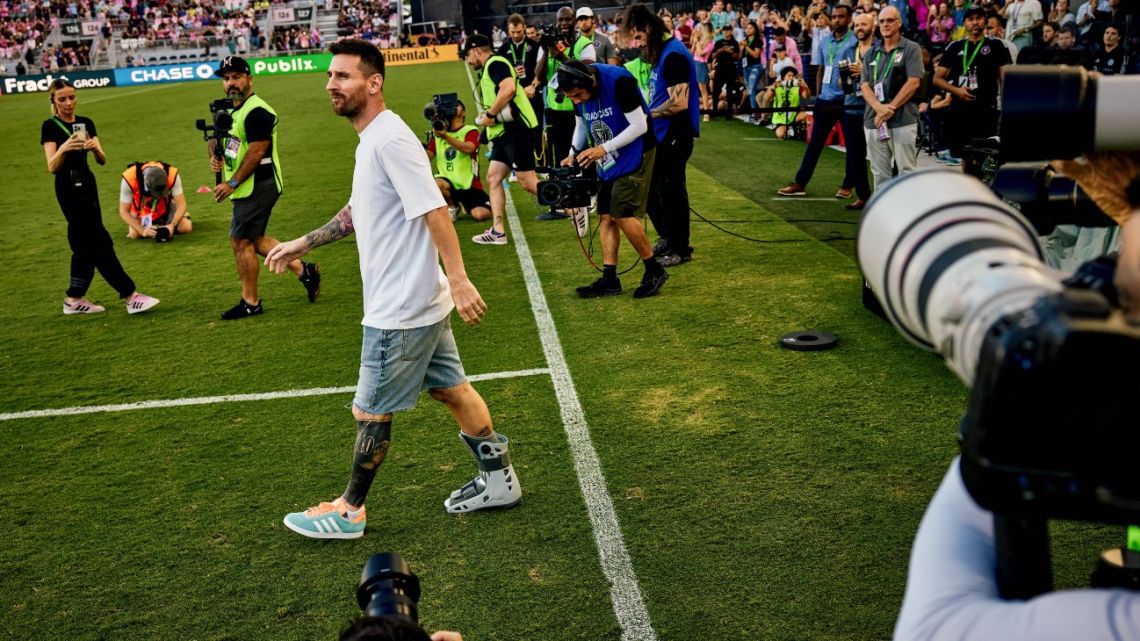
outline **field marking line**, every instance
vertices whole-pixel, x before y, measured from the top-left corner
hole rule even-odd
[[[583,497],[594,533],[602,570],[610,585],[611,598],[623,641],[655,641],[657,637],[651,623],[621,530],[613,503],[608,493],[599,458],[593,446],[584,414],[533,259],[512,199],[508,190],[506,196],[506,211],[512,239],[521,264],[531,306],[548,366]]]
[[[802,201],[831,202],[842,202],[842,199],[821,197],[772,197],[768,200],[775,201],[791,202]]]
[[[355,386],[344,386],[286,390],[272,392],[142,401],[120,404],[70,407],[7,413],[0,413],[0,422],[19,419],[78,415],[96,413],[126,411],[238,402],[256,401],[351,393],[355,391]],[[488,380],[514,378],[550,374],[549,370],[545,368],[524,370],[495,372],[469,376],[468,380],[474,382]]]
[[[165,83],[157,84],[136,90],[108,95],[99,96],[89,99],[85,98],[84,103],[85,105],[132,96],[139,94],[170,87],[177,85],[182,83]]]

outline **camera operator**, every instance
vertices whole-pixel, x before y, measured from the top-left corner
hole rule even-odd
[[[956,458],[926,511],[912,547],[906,590],[900,615],[894,631],[895,641],[913,641],[943,639],[965,639],[1015,641],[1090,641],[1134,639],[1140,637],[1140,593],[1128,590],[1089,589],[1047,593],[1026,601],[1002,600],[998,594],[993,515],[976,504],[965,488]]]
[[[533,195],[537,190],[532,129],[537,126],[537,119],[518,81],[514,68],[506,58],[492,54],[490,41],[479,33],[467,38],[464,54],[467,64],[479,72],[478,88],[485,111],[477,116],[475,124],[484,126],[486,135],[491,144],[491,153],[487,176],[493,220],[491,228],[472,239],[476,244],[505,245],[507,241],[505,230],[505,207],[506,197],[503,185],[513,166],[520,185]]]
[[[555,74],[560,65],[571,60],[579,60],[591,64],[597,59],[592,41],[585,37],[575,37],[575,14],[571,7],[563,7],[558,10],[553,35],[545,33],[540,41],[541,47],[536,70],[540,83],[546,84],[545,105],[546,147],[539,152],[551,162],[565,157],[569,152],[574,126],[574,107],[570,100],[566,99],[556,86]],[[544,220],[567,217],[548,214],[538,216]]]
[[[543,114],[543,106],[541,92],[541,84],[537,74],[540,43],[527,33],[531,28],[527,26],[524,17],[518,14],[513,14],[508,19],[507,27],[508,39],[498,51],[498,55],[508,59],[514,67],[518,78],[537,118]],[[541,149],[541,127],[537,127],[533,130],[535,151]]]
[[[640,286],[634,291],[633,298],[644,298],[656,294],[669,276],[656,260],[638,214],[644,210],[651,181],[657,138],[648,125],[648,108],[633,76],[624,68],[605,64],[587,65],[578,60],[565,63],[559,70],[557,78],[560,89],[575,105],[576,119],[571,152],[562,162],[563,166],[579,165],[584,168],[596,163],[600,181],[598,195],[599,233],[603,248],[603,276],[591,284],[576,289],[578,295],[584,298],[620,294],[622,290],[616,271],[621,230],[642,259],[645,270]],[[595,146],[587,148],[587,135]]]
[[[873,29],[860,35],[850,31],[851,6],[843,3],[835,5],[831,15],[831,37],[819,46],[822,62],[817,68],[816,86],[818,98],[813,109],[812,133],[799,169],[792,183],[776,192],[782,196],[806,196],[806,187],[811,179],[827,139],[836,122],[840,122],[847,148],[844,181],[837,197],[849,197],[851,191],[845,186],[854,186],[858,199],[846,208],[853,210],[861,209],[870,195],[870,186],[867,178],[865,141],[862,126],[862,112],[848,113],[846,106],[848,96],[855,94],[859,69],[857,51],[860,42],[869,42]],[[870,24],[870,17],[864,20]]]
[[[283,188],[283,181],[276,142],[279,118],[267,102],[253,92],[251,71],[247,61],[237,56],[227,56],[214,74],[222,79],[225,93],[234,102],[233,125],[228,137],[217,144],[224,144],[223,162],[210,151],[211,170],[222,173],[223,181],[214,188],[214,197],[217,203],[229,197],[233,208],[230,238],[242,290],[238,304],[221,314],[222,320],[234,320],[262,314],[263,308],[257,287],[259,267],[258,255],[264,256],[279,243],[276,239],[265,235],[270,216]],[[314,302],[319,294],[320,276],[318,264],[294,260],[287,266],[304,286],[310,302]]]
[[[480,134],[477,127],[465,124],[465,105],[457,100],[455,115],[448,120],[446,126],[435,128],[444,122],[433,120],[433,135],[426,151],[434,166],[436,182],[448,206],[452,221],[456,220],[461,205],[474,220],[483,221],[492,217],[490,200],[479,179],[479,160],[478,155]]]
[[[634,4],[625,12],[624,21],[631,36],[640,43],[642,58],[651,65],[650,80],[652,91],[647,101],[652,119],[651,126],[658,142],[647,211],[660,239],[652,250],[664,267],[671,267],[691,260],[693,249],[690,245],[690,205],[686,181],[686,167],[693,150],[694,139],[699,136],[700,115],[699,110],[700,91],[697,78],[697,66],[692,55],[680,39],[669,33],[662,19],[643,4]]]
[[[869,50],[862,62],[861,90],[867,105],[864,116],[864,127],[875,190],[879,189],[892,178],[892,165],[897,166],[900,175],[917,169],[917,150],[918,108],[912,101],[925,74],[920,45],[900,35],[900,13],[893,7],[889,6],[880,11],[878,20],[882,39]]]
[[[171,240],[175,234],[185,235],[192,231],[192,223],[187,211],[187,206],[180,174],[176,167],[159,161],[142,163],[136,162],[129,165],[122,175],[119,199],[119,215],[128,227],[128,239],[153,238],[160,243]]]
[[[974,139],[988,138],[997,134],[999,111],[998,105],[1002,67],[1012,63],[1007,48],[998,40],[984,36],[985,14],[981,8],[974,6],[965,11],[966,38],[952,42],[943,54],[933,80],[935,88],[948,92],[953,98],[948,113],[945,136],[951,158],[961,160],[964,146]]]
[[[807,84],[798,74],[794,67],[785,67],[782,72],[782,78],[771,88],[773,92],[772,107],[776,109],[787,109],[787,111],[777,111],[772,114],[772,122],[775,126],[774,133],[778,139],[785,139],[789,134],[790,128],[796,125],[807,123],[809,119],[808,112],[798,110],[802,104],[806,104],[810,98],[811,94]]]

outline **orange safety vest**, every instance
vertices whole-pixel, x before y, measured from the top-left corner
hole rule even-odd
[[[130,211],[136,217],[141,218],[146,215],[151,215],[154,222],[162,219],[170,209],[173,197],[170,193],[177,179],[178,169],[164,162],[154,161],[144,163],[135,162],[128,165],[122,176],[132,191],[132,201]],[[151,203],[150,207],[144,206],[143,190],[144,186],[142,177],[145,169],[152,166],[162,167],[167,175],[167,196]]]

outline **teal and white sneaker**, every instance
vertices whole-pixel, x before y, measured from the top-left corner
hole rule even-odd
[[[366,524],[366,512],[363,506],[356,513],[348,512],[344,499],[340,497],[332,502],[324,502],[303,512],[288,513],[283,521],[286,527],[306,537],[320,539],[354,539],[362,537]]]

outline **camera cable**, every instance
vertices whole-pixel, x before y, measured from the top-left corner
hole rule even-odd
[[[723,233],[756,243],[793,243],[808,242],[810,239],[762,239],[746,236],[732,231],[717,224],[719,222],[752,222],[756,223],[779,222],[822,222],[848,224],[858,224],[851,221],[826,220],[818,219],[800,219],[785,221],[715,221],[707,218],[690,206],[691,212],[703,221]],[[833,232],[826,238],[817,239],[826,242],[848,240],[855,240],[854,237],[845,236],[837,232]]]

